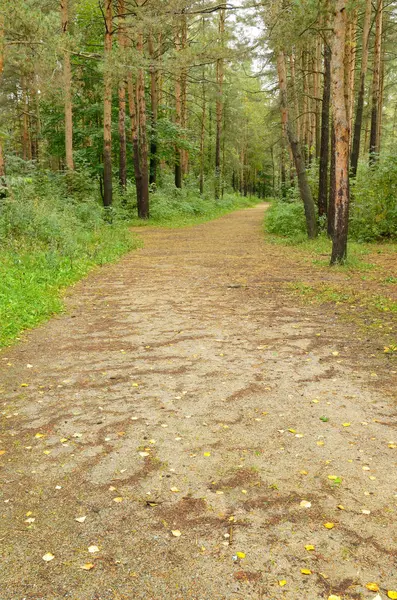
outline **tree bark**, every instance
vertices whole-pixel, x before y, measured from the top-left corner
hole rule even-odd
[[[183,54],[183,67],[181,71],[181,127],[184,132],[186,131],[188,123],[187,91],[187,78],[188,74],[186,64],[185,65],[186,60],[185,51],[187,47],[187,24],[186,15],[182,15],[181,40],[181,47]],[[181,153],[181,162],[182,174],[186,175],[188,171],[188,153],[186,148],[182,148]]]
[[[330,126],[329,120],[330,116],[331,77],[331,49],[327,41],[325,41],[324,48],[324,73],[323,96],[322,104],[321,127],[321,145],[320,152],[319,183],[318,210],[319,217],[327,214],[328,177],[329,148]]]
[[[219,199],[220,195],[221,171],[221,144],[223,115],[223,92],[224,70],[224,60],[222,55],[221,57],[217,59],[216,68],[217,89],[216,110],[216,136],[215,159],[215,199]],[[221,47],[221,51],[223,51],[224,43],[225,21],[225,8],[221,7],[219,14],[219,26],[218,30],[219,34],[219,42]]]
[[[64,98],[65,139],[66,167],[69,171],[74,169],[73,152],[73,126],[72,103],[72,93],[71,89],[72,85],[72,79],[70,55],[69,48],[67,47],[69,20],[69,13],[68,0],[61,0],[61,29],[64,40],[63,44],[65,47],[63,60]]]
[[[347,29],[347,17],[346,0],[336,0],[336,7],[333,36],[331,68],[332,88],[332,100],[335,135],[335,211],[331,265],[342,263],[347,259],[347,248],[349,205],[349,119],[347,101],[345,93],[347,84],[346,79],[348,74],[345,68],[345,64]]]
[[[112,0],[105,0],[105,40],[104,44],[105,60],[104,85],[104,115],[103,119],[104,133],[104,147],[103,151],[104,171],[104,188],[103,203],[106,208],[112,205],[112,160],[111,156],[112,142],[112,135],[111,131],[112,123],[112,74],[109,66],[107,62],[110,57],[112,46]]]
[[[137,207],[141,206],[142,202],[141,198],[142,186],[142,176],[140,162],[139,141],[138,137],[137,116],[135,97],[135,93],[131,71],[129,72],[127,78],[128,97],[129,105],[129,112],[131,128],[131,134],[133,149],[133,159],[137,200]]]
[[[179,131],[181,127],[182,116],[181,111],[181,74],[178,72],[176,76],[175,85],[175,121],[178,128],[178,135],[180,135]],[[182,186],[182,155],[180,147],[178,143],[176,143],[175,150],[175,186],[180,189]],[[178,30],[175,37],[175,45],[177,52],[180,52],[181,47],[180,36],[180,31]]]
[[[280,92],[280,105],[283,125],[286,129],[294,159],[300,192],[301,197],[304,205],[307,229],[309,238],[314,238],[317,234],[317,226],[314,202],[307,178],[304,158],[292,123],[289,117],[287,86],[287,79],[285,59],[283,51],[279,51],[277,60],[277,64]]]
[[[157,134],[158,108],[158,72],[155,63],[156,59],[155,55],[152,32],[149,33],[148,44],[149,54],[151,59],[150,70],[151,109],[151,130],[150,153],[150,164],[149,173],[150,171],[149,180],[150,184],[156,184],[157,180],[157,165],[158,161],[157,152],[158,139]]]
[[[0,82],[1,80],[4,67],[4,16],[0,11]],[[0,178],[4,179],[0,182],[0,186],[5,184],[4,180],[5,174],[5,163],[3,145],[0,137]]]
[[[375,32],[374,62],[373,71],[372,94],[371,126],[370,141],[370,164],[372,165],[376,163],[379,150],[379,130],[378,126],[380,106],[380,98],[381,68],[382,46],[383,18],[383,0],[378,0],[377,5]]]
[[[142,219],[149,219],[149,184],[148,161],[147,121],[146,112],[144,70],[142,65],[138,70],[137,83],[137,91],[139,108],[138,112],[139,134],[139,144],[141,164],[142,184],[141,191],[140,204],[138,204],[138,216]],[[143,34],[140,30],[138,37],[137,49],[143,59]]]
[[[120,79],[118,89],[119,112],[118,117],[119,145],[119,182],[121,191],[125,191],[127,186],[127,152],[126,129],[126,81],[124,72],[123,72]],[[125,14],[126,10],[125,5],[125,0],[118,0],[118,12],[119,22],[118,35],[119,47],[122,53],[124,61],[124,52],[126,44],[125,31]]]
[[[360,80],[358,94],[354,128],[354,132],[351,159],[351,173],[354,178],[356,176],[360,151],[361,134],[363,118],[365,91],[365,84],[368,67],[369,43],[371,22],[372,4],[372,0],[366,0],[366,6],[364,18],[362,40],[362,53],[360,73]]]
[[[201,196],[204,192],[204,177],[205,155],[205,130],[206,108],[206,101],[205,78],[205,67],[203,67],[203,71],[202,78],[203,76],[202,89],[202,103],[201,120],[200,143],[200,170],[199,187]]]
[[[329,189],[329,197],[327,215],[327,233],[329,238],[332,239],[334,232],[335,210],[335,201],[336,179],[336,166],[335,161],[336,157],[335,148],[336,144],[335,133],[334,121],[332,117],[331,122],[331,155],[330,166]]]

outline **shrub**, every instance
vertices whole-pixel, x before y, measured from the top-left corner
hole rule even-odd
[[[288,202],[278,201],[274,201],[266,213],[265,220],[265,225],[268,232],[274,234],[293,238],[296,237],[301,237],[306,235],[306,224],[303,203],[300,201]]]

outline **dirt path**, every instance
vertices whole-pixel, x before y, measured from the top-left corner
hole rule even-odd
[[[0,600],[179,600],[322,599],[334,594],[346,599],[375,597],[364,585],[377,581],[384,599],[388,590],[397,590],[397,412],[382,388],[389,389],[392,373],[376,369],[368,357],[357,361],[360,344],[350,345],[355,333],[336,319],[334,312],[298,306],[279,289],[280,278],[271,271],[278,254],[264,245],[261,231],[264,206],[258,206],[188,230],[143,230],[144,248],[88,277],[69,295],[69,313],[32,332],[24,343],[0,355],[2,398],[0,528]],[[56,556],[47,563],[42,558],[47,552]],[[95,567],[88,571],[80,568],[89,562]]]

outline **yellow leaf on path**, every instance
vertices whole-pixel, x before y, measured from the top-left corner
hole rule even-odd
[[[63,438],[59,441],[62,443],[66,443],[68,440],[68,438]]]
[[[345,422],[347,423],[343,423],[342,426],[345,427],[350,427],[351,423],[349,422]]]
[[[116,497],[112,499],[114,500],[113,501],[117,503],[119,503],[123,501],[123,497]]]
[[[332,595],[328,597],[328,600],[341,600],[341,597],[340,596]]]
[[[328,475],[328,479],[334,481],[338,479],[338,476],[332,475]]]
[[[317,446],[324,446],[324,443],[326,442],[322,441],[317,441]]]
[[[397,444],[393,443],[389,443],[388,446],[390,449],[394,449],[397,448]]]
[[[149,456],[149,452],[139,452],[139,454],[141,457],[145,457]]]
[[[6,450],[0,450],[0,456],[5,454],[6,452]]]
[[[175,493],[180,491],[177,487],[173,487],[169,489],[171,490],[169,491],[175,492]]]
[[[305,549],[308,551],[314,551],[315,549],[316,548],[312,545],[305,545]]]
[[[300,473],[302,475],[308,475],[308,472],[304,470],[301,470]]]
[[[328,523],[324,523],[324,527],[328,529],[329,529],[329,530],[334,528],[335,524],[331,522],[326,522]]]
[[[387,594],[389,598],[393,600],[397,600],[397,591],[388,591],[388,593]]]
[[[280,580],[279,579],[278,584],[280,587],[284,587],[287,583],[287,581],[285,580]]]
[[[295,434],[296,432],[297,431],[291,428],[287,430],[290,431],[288,432]]]
[[[28,511],[26,514],[27,517],[31,516],[33,514],[32,511]]]
[[[336,507],[340,510],[345,510],[345,507],[343,505],[339,505]]]
[[[23,383],[19,386],[22,387],[28,387],[29,384],[25,383]]]
[[[178,530],[172,530],[171,532],[174,537],[179,537],[181,536],[181,532]]]
[[[244,494],[247,494],[247,490],[243,489],[240,491]]]
[[[306,575],[310,575],[312,574],[311,570],[307,569],[301,569],[301,574]]]
[[[44,450],[43,453],[47,455],[49,455],[51,452],[51,450]]]
[[[84,570],[88,571],[93,569],[95,565],[92,563],[87,563],[83,565],[80,568]]]
[[[88,547],[88,552],[92,553],[96,553],[100,551],[99,550],[98,546],[94,545],[92,545]]]
[[[209,452],[204,452],[204,456],[207,457],[211,456],[211,453]]]
[[[42,558],[45,562],[49,562],[55,558],[55,556],[51,553],[46,553]]]
[[[246,556],[247,555],[243,552],[236,552],[236,556],[241,559],[244,559]]]
[[[369,590],[375,592],[381,591],[377,583],[373,582],[369,582],[365,587]]]
[[[40,433],[36,433],[34,437],[37,439],[41,438],[45,436],[45,434]]]
[[[76,521],[80,523],[84,523],[84,521],[85,521],[87,517],[85,516],[81,516],[83,517],[79,517],[75,518],[75,522]]]
[[[311,508],[311,502],[304,500],[303,499],[300,503],[300,507],[305,508]]]

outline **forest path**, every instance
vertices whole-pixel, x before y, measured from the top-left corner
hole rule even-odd
[[[69,312],[30,333],[26,342],[1,353],[0,368],[2,395],[0,534],[0,600],[182,600],[319,599],[335,593],[345,599],[376,596],[364,587],[369,582],[378,582],[382,592],[397,589],[397,469],[396,409],[381,391],[384,376],[356,363],[349,364],[349,342],[355,332],[338,322],[333,311],[300,306],[279,287],[292,267],[279,264],[278,249],[264,244],[262,229],[264,204],[206,224],[180,230],[141,229],[145,247],[90,275],[69,294]],[[49,552],[55,557],[47,563],[41,558]]]

